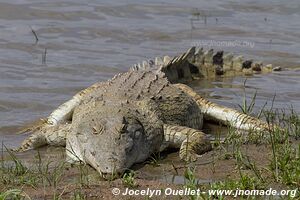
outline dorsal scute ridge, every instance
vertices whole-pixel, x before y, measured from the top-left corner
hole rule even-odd
[[[274,68],[272,64],[265,65],[260,61],[255,61],[250,59],[246,59],[241,55],[235,55],[232,53],[221,51],[215,51],[212,49],[205,50],[201,48],[192,47],[182,54],[172,57],[168,56],[158,57],[153,58],[155,59],[146,60],[140,63],[133,65],[130,69],[130,71],[145,70],[151,70],[157,72],[161,71],[165,73],[169,80],[174,83],[177,82],[181,82],[181,80],[191,80],[201,78],[213,78],[217,76],[225,76],[227,77],[241,75],[250,75],[258,73],[269,73],[273,71],[280,71],[281,67],[278,66]]]

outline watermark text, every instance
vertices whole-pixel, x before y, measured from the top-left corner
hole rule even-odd
[[[209,47],[241,47],[254,48],[255,44],[254,42],[243,40],[230,40],[226,41],[212,40],[199,40],[191,42],[191,46]]]
[[[113,188],[112,190],[112,194],[116,196],[120,195],[123,196],[146,196],[150,197],[159,196],[165,195],[163,196],[199,196],[205,194],[209,196],[231,196],[237,198],[235,197],[244,196],[284,196],[295,197],[297,193],[297,189],[291,190],[277,190],[270,188],[266,190],[242,190],[238,188],[235,190],[212,190],[212,189],[205,191],[201,191],[198,187],[198,189],[185,188],[181,189],[166,188],[162,189],[152,189],[148,188],[144,189],[134,189],[126,188],[122,190],[118,188]]]

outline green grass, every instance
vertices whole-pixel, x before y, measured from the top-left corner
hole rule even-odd
[[[56,188],[62,180],[65,166],[66,164],[66,162],[53,163],[53,162],[49,160],[43,161],[39,152],[38,152],[36,157],[38,160],[37,168],[38,170],[38,175],[41,180],[42,180],[43,184],[43,185],[50,186]]]
[[[152,154],[149,159],[147,159],[145,163],[148,164],[152,165],[154,167],[158,167],[160,166],[159,162],[162,158],[161,159],[161,154],[159,153],[155,153],[157,154]]]
[[[3,192],[0,192],[0,200],[21,200],[25,199],[27,200],[31,200],[31,199],[28,194],[27,194],[21,190],[19,189],[10,189]]]
[[[75,200],[86,200],[87,199],[87,195],[85,194],[80,190],[76,190],[73,194],[72,198],[70,199]]]
[[[38,179],[35,172],[29,169],[18,159],[14,153],[5,147],[7,152],[8,153],[11,164],[4,164],[3,155],[1,159],[0,174],[0,181],[3,185],[7,185],[20,186],[27,185],[32,187],[36,187]]]
[[[300,144],[296,147],[292,147],[292,145],[288,142],[283,143],[285,144],[274,144],[273,158],[271,161],[270,166],[270,170],[272,170],[272,172],[273,176],[276,181],[286,185],[289,186],[300,188],[300,158],[299,154],[300,150]]]
[[[248,103],[246,96],[247,92],[246,94],[246,84],[247,80],[246,78],[243,84],[244,88],[243,86],[244,93],[242,105],[238,105],[241,110],[244,114],[252,114],[254,106],[255,106],[255,100],[257,95],[257,91],[256,90],[252,98],[251,99],[250,103]]]
[[[190,188],[192,190],[197,190],[199,186],[198,185],[197,180],[195,174],[195,168],[189,167],[187,167],[184,173],[185,181],[184,187],[186,188]],[[196,195],[191,195],[190,194],[189,199],[194,200],[199,199],[200,197]]]
[[[138,186],[135,180],[135,172],[133,171],[127,171],[129,172],[125,172],[122,178],[122,182],[125,187],[132,188],[136,188]]]

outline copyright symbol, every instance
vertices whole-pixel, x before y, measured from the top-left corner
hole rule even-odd
[[[113,188],[112,190],[112,194],[115,195],[119,195],[120,193],[120,189],[118,188]]]

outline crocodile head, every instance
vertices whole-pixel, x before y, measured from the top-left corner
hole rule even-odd
[[[127,109],[121,110],[114,107],[102,108],[101,109],[87,110],[82,114],[75,116],[73,129],[74,127],[73,135],[67,138],[67,146],[69,144],[69,149],[72,149],[81,161],[90,165],[98,171],[102,177],[107,178],[114,176],[123,174],[123,172],[131,167],[135,163],[142,162],[150,156],[151,152],[149,152],[149,146],[145,132],[142,123],[138,120],[136,116],[130,114]]]

